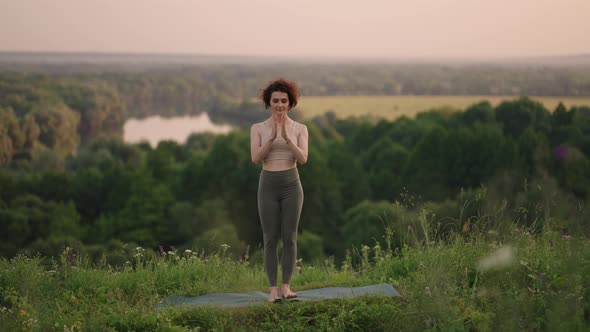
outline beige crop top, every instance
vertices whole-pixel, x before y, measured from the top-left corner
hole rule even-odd
[[[296,160],[296,159],[286,142],[282,136],[283,135],[277,135],[276,139],[272,143],[270,151],[264,160],[264,161],[271,160]],[[294,144],[297,144],[297,138],[295,135],[295,130],[300,124],[294,121],[292,127],[287,129],[288,134]],[[266,141],[269,134],[265,124],[261,122],[262,128],[262,142]]]

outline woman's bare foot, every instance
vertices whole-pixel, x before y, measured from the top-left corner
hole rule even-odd
[[[283,284],[282,287],[282,298],[285,299],[295,298],[299,295],[295,293],[290,290],[290,288],[289,284]]]
[[[275,286],[270,288],[270,295],[268,301],[269,302],[275,302],[278,298],[279,300],[278,291],[278,287]]]

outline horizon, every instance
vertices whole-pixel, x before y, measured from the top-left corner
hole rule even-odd
[[[181,0],[171,0],[165,3],[135,0],[91,2],[64,0],[54,3],[23,0],[0,3],[0,13],[4,14],[0,31],[0,52],[180,55],[259,57],[381,59],[492,59],[532,57],[553,57],[568,54],[590,54],[590,45],[584,42],[590,29],[590,22],[586,16],[590,9],[590,2],[583,0],[564,0],[557,5],[548,0],[523,0],[516,2],[501,0],[491,3],[474,3],[469,0],[417,0],[411,3],[381,0],[369,0],[363,3],[326,0],[320,2],[301,0],[291,7],[273,0],[253,0],[246,3],[203,0],[195,3]]]
[[[262,55],[234,54],[197,53],[149,52],[120,52],[98,51],[46,51],[0,50],[0,61],[5,61],[7,56],[18,56],[17,62],[28,62],[26,58],[20,56],[43,57],[99,57],[148,58],[152,57],[156,58],[181,59],[205,59],[209,58],[228,59],[260,60],[297,61],[339,61],[343,63],[347,61],[374,62],[462,62],[515,62],[536,60],[541,62],[545,60],[573,60],[580,59],[586,61],[590,60],[590,52],[584,53],[567,53],[542,55],[498,56],[409,56],[405,57],[385,56],[363,56],[341,55],[320,55],[316,56],[310,55]]]

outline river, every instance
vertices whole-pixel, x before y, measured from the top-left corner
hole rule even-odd
[[[186,116],[169,118],[165,118],[158,116],[154,116],[143,119],[128,119],[124,125],[124,141],[131,144],[146,141],[154,148],[161,140],[174,140],[180,144],[184,144],[189,135],[196,132],[210,132],[220,134],[228,133],[234,128],[229,125],[219,125],[212,123],[207,113],[203,113],[197,116]]]

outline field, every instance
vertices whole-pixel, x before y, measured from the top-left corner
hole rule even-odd
[[[402,298],[371,297],[298,303],[262,304],[240,309],[227,309],[210,307],[174,308],[158,311],[154,308],[160,300],[171,295],[196,296],[209,293],[266,290],[266,280],[261,262],[240,262],[222,252],[211,256],[196,255],[192,252],[172,253],[162,256],[136,248],[137,252],[123,267],[115,268],[104,264],[92,265],[67,247],[58,261],[48,265],[47,258],[18,256],[10,260],[0,258],[0,330],[13,331],[200,331],[204,330],[231,331],[311,331],[397,331],[442,330],[465,331],[572,331],[587,330],[590,322],[589,285],[587,276],[590,271],[590,242],[586,239],[572,237],[549,231],[535,236],[515,228],[508,235],[492,232],[446,241],[428,241],[395,249],[364,246],[356,256],[340,268],[331,259],[315,265],[300,263],[292,284],[295,290],[335,286],[358,286],[390,282],[400,293]]]
[[[300,99],[297,109],[301,111],[307,119],[330,111],[335,112],[338,117],[345,118],[349,116],[358,116],[368,114],[393,120],[403,115],[412,117],[420,112],[432,109],[448,108],[462,110],[475,103],[486,100],[496,107],[502,101],[515,99],[519,96],[305,96]],[[553,111],[560,101],[568,108],[572,106],[590,105],[590,97],[531,97],[531,99],[542,102],[548,110]]]

